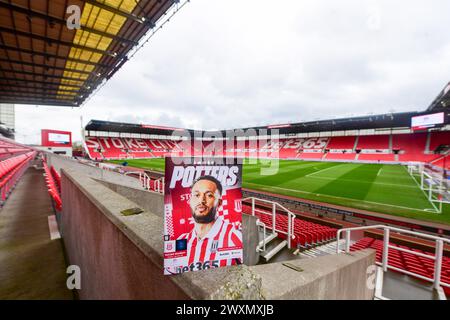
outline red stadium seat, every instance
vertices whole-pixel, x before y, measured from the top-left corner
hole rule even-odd
[[[369,135],[367,136],[359,136],[358,144],[357,145],[357,149],[367,149],[378,150],[389,149],[389,135]]]
[[[274,141],[262,140],[225,142],[221,141],[197,141],[190,146],[186,147],[185,142],[159,139],[150,139],[99,137],[86,137],[86,145],[89,156],[93,159],[123,159],[132,158],[136,159],[145,158],[163,157],[169,155],[181,156],[187,155],[221,156],[232,157],[236,156],[247,157],[278,157],[282,159],[294,159],[318,161],[325,160],[349,161],[392,162],[396,161],[403,162],[417,161],[422,162],[432,162],[436,165],[450,167],[441,155],[432,153],[439,146],[450,142],[450,131],[442,132],[402,134],[330,137],[300,138],[287,138]],[[360,154],[355,153],[355,144],[358,140],[356,148],[362,150]],[[430,141],[429,150],[425,150],[428,137]],[[4,148],[12,146],[0,145],[0,152]],[[376,152],[376,150],[384,150],[384,152]],[[399,155],[394,154],[395,150]]]
[[[412,272],[431,279],[434,277],[434,262],[432,258],[435,254],[391,243],[390,245],[424,254],[430,256],[430,259],[411,254],[411,253],[399,251],[391,248],[388,254],[388,264],[406,271]],[[383,247],[383,241],[370,238],[363,238],[351,246],[349,250],[353,251],[362,250],[362,249],[371,248],[376,250],[376,260],[381,263]],[[450,268],[450,260],[448,257],[444,257],[442,263],[442,272],[441,281],[447,284],[450,284],[450,278],[448,275]],[[450,294],[450,288],[443,287],[446,294]]]

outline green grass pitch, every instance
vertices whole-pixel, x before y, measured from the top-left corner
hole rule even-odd
[[[268,166],[260,163],[252,164],[247,159],[243,171],[243,187],[251,189],[264,191],[361,209],[417,219],[450,224],[450,205],[444,205],[442,214],[437,213],[433,205],[427,198],[416,182],[408,173],[406,167],[400,165],[368,164],[280,160],[276,174],[270,175],[262,175],[261,169]],[[164,171],[164,159],[131,159],[127,161],[130,166],[159,171]],[[116,163],[122,163],[123,161],[110,161]]]

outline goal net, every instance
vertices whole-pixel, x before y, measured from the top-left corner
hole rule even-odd
[[[434,205],[437,212],[441,213],[443,204],[450,204],[450,180],[447,179],[446,174],[444,169],[440,167],[428,164],[424,164],[421,168],[419,168],[417,173],[412,173],[415,175],[419,175],[420,179],[420,185],[421,189],[425,192],[427,196],[429,201]],[[410,169],[414,172],[415,169]]]

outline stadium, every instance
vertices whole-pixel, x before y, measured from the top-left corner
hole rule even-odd
[[[236,299],[257,300],[287,299],[448,300],[450,292],[450,82],[421,111],[395,112],[277,124],[268,119],[265,125],[207,130],[167,126],[163,123],[148,124],[92,119],[82,127],[82,149],[74,151],[72,131],[43,129],[40,145],[20,143],[5,129],[0,138],[1,197],[0,228],[0,299],[157,299],[210,300]],[[135,47],[172,18],[186,3],[178,1],[75,1],[82,9],[81,30],[64,29],[66,1],[57,0],[44,10],[40,1],[27,5],[22,1],[0,1],[1,60],[0,99],[1,104],[24,104],[78,107],[127,63]],[[205,264],[194,272],[177,272],[166,275],[165,260],[191,241],[181,242],[172,229],[181,228],[189,235],[199,222],[193,217],[168,220],[168,211],[177,209],[173,199],[168,203],[172,185],[172,159],[191,159],[191,163],[205,167],[228,161],[242,167],[237,196],[229,189],[219,190],[214,212],[229,230],[235,227],[243,236],[238,241],[232,231],[215,242],[220,244],[234,240],[234,249],[242,249],[240,263]],[[24,31],[32,20],[43,25],[30,33]],[[205,174],[218,188],[220,175]],[[200,181],[191,177],[190,188]],[[29,48],[27,38],[38,44]]]

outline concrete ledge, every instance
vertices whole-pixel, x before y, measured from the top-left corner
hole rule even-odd
[[[106,186],[110,189],[137,204],[143,209],[147,211],[151,212],[163,218],[164,199],[162,194],[156,192],[144,190],[141,188],[131,187],[115,183],[100,180],[97,179],[95,180]]]
[[[163,276],[163,222],[158,202],[146,205],[143,213],[133,216],[122,216],[121,210],[140,206],[95,180],[83,174],[79,170],[62,169],[62,199],[64,204],[61,219],[62,234],[70,264],[78,265],[81,269],[82,287],[78,294],[81,299],[278,299],[366,299],[372,296],[360,286],[365,285],[366,269],[375,259],[374,252],[365,252],[352,255],[334,255],[316,259],[291,261],[305,270],[299,273],[278,263],[249,267],[245,265],[222,268],[171,276]],[[118,186],[117,190],[124,194],[134,191]],[[355,285],[355,280],[361,281],[362,285]]]
[[[62,170],[63,203],[72,203],[71,207],[65,204],[62,216],[62,232],[70,263],[81,267],[83,287],[79,292],[80,299],[128,299],[132,298],[149,299],[196,299],[229,298],[260,299],[261,280],[244,265],[240,266],[215,269],[199,273],[187,273],[175,276],[163,276],[163,241],[162,237],[163,219],[159,216],[147,211],[135,216],[122,216],[120,212],[125,209],[136,207],[136,204],[94,180],[74,170]]]
[[[72,169],[80,172],[93,178],[99,179],[119,184],[137,188],[141,185],[138,180],[132,177],[126,176],[122,174],[115,172],[102,169],[98,167],[92,166],[79,162],[78,160],[62,156],[47,152],[45,152],[45,156],[47,160],[48,166],[54,166],[56,170],[60,172],[62,168],[67,169]]]
[[[262,285],[263,295],[268,299],[336,299],[340,300],[359,299],[373,299],[374,295],[374,291],[366,287],[367,276],[366,272],[368,267],[375,264],[375,250],[369,249],[347,254],[329,255],[311,259],[304,259],[289,261],[292,265],[300,267],[303,271],[299,272],[285,266],[281,263],[276,263],[251,267],[249,268],[262,277]]]

